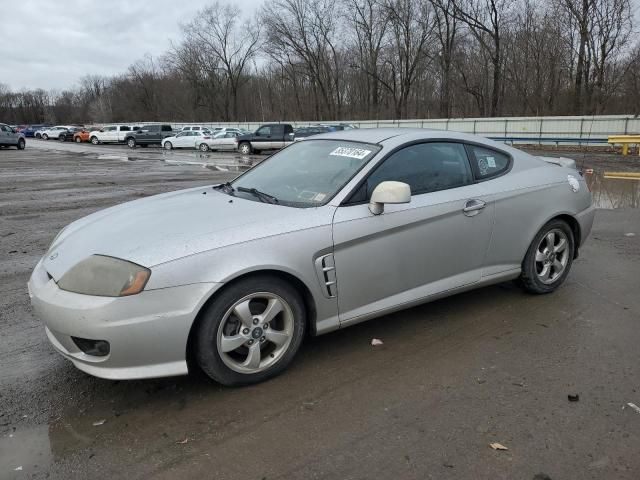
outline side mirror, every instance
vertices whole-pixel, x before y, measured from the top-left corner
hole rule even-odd
[[[384,204],[396,204],[409,203],[411,199],[411,193],[410,186],[406,183],[394,181],[384,181],[377,186],[372,193],[369,204],[369,210],[375,215],[381,215],[384,211]]]

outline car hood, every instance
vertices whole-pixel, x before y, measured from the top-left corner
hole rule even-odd
[[[334,208],[329,206],[314,208],[296,208],[269,204],[227,195],[207,186],[149,197],[102,210],[72,223],[60,233],[43,259],[45,268],[56,281],[74,265],[93,254],[112,256],[150,267],[183,257],[218,248],[307,228],[330,224]]]

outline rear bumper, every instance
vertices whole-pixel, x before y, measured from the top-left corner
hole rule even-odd
[[[202,305],[221,284],[202,283],[148,291],[129,297],[114,298],[83,295],[60,290],[39,262],[28,283],[31,301],[36,314],[44,321],[46,333],[53,347],[61,354],[73,362],[76,367],[94,376],[110,379],[137,379],[187,374],[186,350],[189,331]],[[71,337],[108,341],[111,349],[106,356],[87,355],[77,346]]]

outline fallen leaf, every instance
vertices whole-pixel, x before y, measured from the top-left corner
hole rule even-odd
[[[492,449],[497,450],[508,450],[508,448],[499,443],[491,443],[490,446]]]
[[[371,342],[371,345],[374,346],[378,346],[383,345],[383,341],[379,339],[375,338],[373,338]]]
[[[106,423],[106,419],[102,419],[100,420],[95,422],[94,421],[92,425],[95,426],[100,426]]]
[[[176,444],[187,444],[189,440],[189,439],[187,436],[184,440],[176,442]]]

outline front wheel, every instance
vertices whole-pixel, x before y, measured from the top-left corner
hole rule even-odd
[[[21,139],[18,140],[17,149],[20,150],[24,150],[26,146],[26,144],[25,140],[21,138]]]
[[[66,140],[66,135],[62,134],[60,136],[59,134],[58,140],[61,142],[65,142]]]
[[[196,359],[201,369],[213,379],[224,385],[230,386],[251,384],[263,381],[280,373],[291,363],[302,342],[306,323],[304,303],[300,294],[293,286],[277,277],[261,276],[242,280],[226,288],[203,313],[196,332]]]
[[[42,137],[40,137],[44,140],[48,140],[49,138],[47,134],[42,134]]]
[[[574,256],[575,248],[575,242],[573,232],[569,225],[563,220],[556,219],[549,222],[536,234],[527,252],[522,265],[521,283],[525,290],[537,294],[550,293],[559,287],[565,280],[570,270]]]
[[[244,155],[247,155],[251,154],[252,150],[250,143],[246,142],[244,142],[239,145],[239,149],[240,153]]]
[[[99,140],[96,136],[92,136],[90,139],[90,140],[93,145],[97,145],[99,144]]]
[[[199,148],[201,152],[207,152],[209,151],[209,147],[208,144],[204,143],[202,143]]]
[[[75,140],[76,143],[81,143],[82,141],[81,137],[76,137]]]
[[[127,146],[132,149],[136,147],[136,140],[133,138],[129,138],[127,141]]]
[[[168,150],[172,150],[173,146],[171,142],[167,141],[164,145],[164,149]]]

